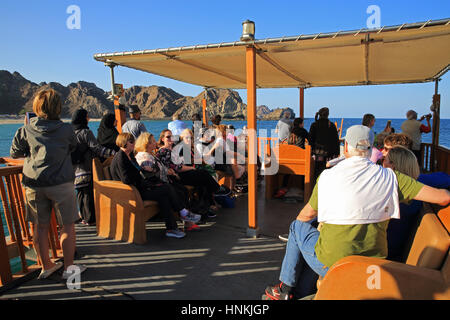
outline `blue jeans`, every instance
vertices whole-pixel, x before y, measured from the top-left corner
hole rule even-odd
[[[310,286],[312,281],[312,273],[304,272],[308,265],[317,275],[324,276],[328,270],[317,258],[314,247],[319,237],[319,231],[311,225],[312,221],[308,222],[303,222],[296,220],[291,223],[287,246],[281,269],[280,277],[280,281],[291,287],[301,286]],[[302,278],[302,274],[307,275]]]

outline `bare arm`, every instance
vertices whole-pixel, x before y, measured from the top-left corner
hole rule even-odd
[[[318,211],[313,209],[311,205],[308,203],[307,203],[300,212],[298,216],[297,215],[297,220],[304,222],[307,222],[311,220],[317,216],[318,212]]]
[[[425,185],[424,185],[417,195],[413,198],[416,200],[423,201],[431,203],[434,203],[439,205],[444,206],[448,205],[450,202],[450,193],[448,190],[444,189],[438,189]]]

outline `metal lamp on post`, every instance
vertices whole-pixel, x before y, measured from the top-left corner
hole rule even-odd
[[[242,23],[243,28],[242,35],[240,39],[242,41],[250,41],[254,40],[255,30],[255,24],[253,21],[247,20]]]
[[[114,74],[114,68],[117,64],[109,60],[105,61],[105,66],[109,67],[111,72],[111,90],[112,88],[111,96],[114,103],[114,109],[115,115],[117,122],[117,130],[122,133],[121,128],[126,120],[126,116],[124,106],[124,100],[123,96],[124,92],[123,89],[123,85],[115,83]]]

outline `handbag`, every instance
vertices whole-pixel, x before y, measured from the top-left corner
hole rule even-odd
[[[158,186],[162,185],[163,183],[159,177],[159,169],[151,172],[143,169],[139,171],[139,172],[142,178],[143,178],[142,183],[144,188],[151,189]]]

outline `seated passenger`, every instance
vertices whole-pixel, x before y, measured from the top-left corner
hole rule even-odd
[[[450,201],[450,191],[428,187],[399,172],[376,165],[368,159],[374,136],[370,134],[370,128],[360,125],[349,127],[346,133],[344,149],[345,159],[332,168],[322,172],[314,188],[312,196],[291,225],[286,251],[280,274],[280,283],[266,288],[265,297],[275,300],[288,300],[294,298],[294,286],[304,286],[303,277],[297,282],[300,270],[297,265],[308,266],[321,276],[325,276],[329,268],[340,259],[352,255],[384,258],[388,255],[386,232],[390,219],[400,219],[399,201],[421,200],[446,206]],[[320,232],[310,224],[316,216],[323,223]]]
[[[180,178],[180,182],[185,185],[189,185],[197,187],[204,187],[203,190],[205,190],[204,200],[208,199],[208,209],[212,204],[209,200],[213,193],[219,192],[220,187],[207,171],[201,169],[197,170],[194,165],[190,156],[185,157],[189,160],[184,164],[183,160],[176,154],[171,152],[173,148],[172,135],[172,131],[166,129],[161,132],[158,143],[160,147],[156,154],[156,156],[163,164],[177,173]],[[205,212],[200,212],[204,218],[206,214],[210,217],[215,216],[211,212],[207,211]],[[190,143],[187,149],[192,151]]]
[[[389,135],[384,139],[382,153],[384,158],[386,156],[388,152],[393,146],[398,145],[403,146],[411,150],[412,145],[412,141],[408,135],[401,133],[394,133]]]
[[[200,218],[190,214],[183,206],[180,202],[173,188],[169,184],[163,183],[157,176],[153,179],[149,178],[144,178],[145,174],[141,174],[142,169],[136,161],[133,153],[134,149],[135,140],[133,135],[129,133],[122,133],[117,136],[116,144],[120,147],[120,151],[115,155],[111,163],[111,175],[113,179],[129,185],[134,185],[138,190],[143,200],[153,200],[158,202],[160,213],[164,216],[166,227],[166,237],[184,238],[185,233],[178,229],[177,223],[173,214],[172,210],[180,213],[183,218],[195,222]]]
[[[382,164],[383,154],[382,152],[384,147],[384,139],[390,134],[386,132],[381,132],[375,136],[375,140],[374,145],[372,149],[372,153],[370,159],[373,163]]]
[[[226,142],[226,125],[219,125],[215,130],[216,137],[212,146],[204,155],[205,157],[205,162],[209,164],[214,164],[215,171],[216,170],[225,172],[225,175],[233,177],[231,187],[232,191],[236,185],[237,179],[242,177],[245,171],[245,167],[239,164],[238,163],[238,156],[240,161],[240,162],[244,162],[242,155],[234,151]]]
[[[419,215],[422,205],[422,201],[414,200],[407,204],[405,203],[400,203],[400,219],[390,220],[387,231],[388,249],[388,255],[386,259],[401,262],[405,262],[408,254],[408,250],[413,236],[414,230],[418,223]],[[419,166],[416,157],[412,151],[402,146],[393,146],[389,151],[384,159],[383,166],[400,172],[428,186],[446,189],[450,187],[450,176],[442,172],[437,172],[429,174],[420,174]]]
[[[293,122],[293,127],[288,140],[288,144],[295,145],[303,149],[305,149],[305,143],[308,138],[308,132],[304,127],[303,119],[301,118],[295,118]]]
[[[295,118],[293,123],[293,127],[291,132],[289,136],[288,143],[290,145],[295,145],[305,150],[305,143],[308,138],[308,131],[303,128],[303,118]],[[274,198],[283,198],[288,191],[288,187],[289,181],[291,175],[287,174],[283,177],[282,187],[275,193]],[[305,178],[302,176],[303,180]]]

